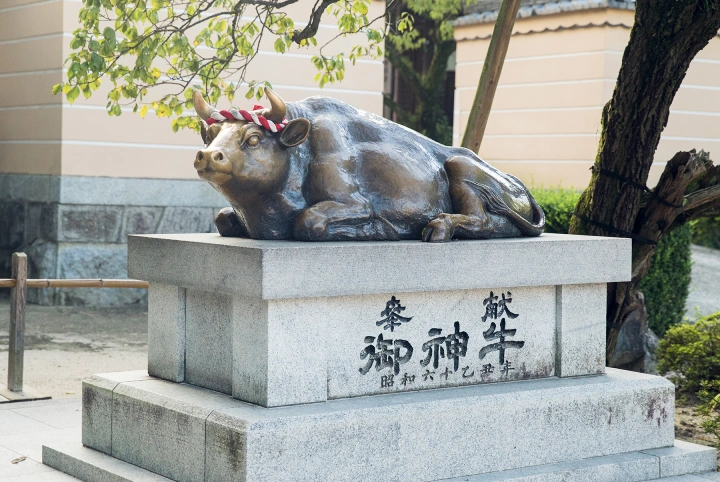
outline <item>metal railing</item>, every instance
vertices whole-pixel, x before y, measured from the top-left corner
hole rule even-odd
[[[8,369],[8,379],[6,388],[0,387],[0,395],[11,401],[34,400],[50,397],[40,395],[29,387],[23,387],[25,319],[27,288],[147,288],[149,284],[145,281],[128,279],[27,279],[28,263],[26,253],[13,253],[12,258],[12,278],[0,279],[0,288],[11,288]]]

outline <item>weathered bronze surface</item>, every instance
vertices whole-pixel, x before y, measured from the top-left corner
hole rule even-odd
[[[271,240],[290,239],[310,241],[345,240],[387,240],[418,239],[434,242],[448,241],[453,238],[491,238],[541,235],[545,221],[543,211],[522,183],[515,177],[498,171],[467,149],[444,146],[402,126],[329,97],[315,97],[285,104],[271,89],[265,89],[271,108],[256,112],[279,124],[286,115],[289,122],[281,132],[273,133],[254,123],[241,120],[227,120],[203,126],[202,135],[207,148],[197,153],[194,165],[200,177],[207,181],[227,199],[231,206],[220,211],[215,220],[219,233],[224,236]],[[203,120],[208,120],[214,111],[196,91],[194,98],[195,110]]]

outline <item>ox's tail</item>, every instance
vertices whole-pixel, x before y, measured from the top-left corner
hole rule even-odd
[[[502,216],[507,219],[520,230],[521,234],[525,236],[538,236],[543,233],[545,224],[545,216],[543,211],[526,187],[514,176],[510,176],[524,189],[530,203],[531,209],[531,220],[526,219],[518,213],[511,209],[500,196],[491,188],[470,180],[464,180],[471,186],[483,203],[483,205],[488,212]]]

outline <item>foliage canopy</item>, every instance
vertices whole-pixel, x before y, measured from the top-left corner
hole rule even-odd
[[[222,95],[232,100],[240,87],[247,87],[246,98],[261,97],[264,86],[269,84],[263,79],[246,79],[247,67],[258,54],[261,43],[271,42],[275,52],[285,53],[292,47],[303,49],[318,46],[317,34],[323,15],[335,17],[338,27],[337,34],[320,45],[310,59],[318,71],[315,80],[320,86],[342,80],[345,72],[345,60],[355,63],[361,57],[378,57],[383,55],[382,44],[389,31],[399,36],[411,29],[412,17],[405,13],[389,22],[384,13],[374,18],[369,15],[371,0],[316,0],[303,27],[299,28],[286,10],[300,0],[84,0],[79,15],[81,27],[74,31],[71,45],[72,51],[66,60],[67,80],[53,87],[53,93],[63,93],[72,104],[82,93],[87,99],[105,82],[111,83],[106,110],[112,115],[121,115],[123,107],[130,107],[144,117],[151,107],[159,117],[175,117],[172,128],[197,127],[195,117],[181,115],[192,107],[190,87],[198,88],[215,104]],[[364,40],[346,53],[326,53],[328,45],[338,38],[355,34],[364,35]],[[147,101],[151,87],[159,93]]]

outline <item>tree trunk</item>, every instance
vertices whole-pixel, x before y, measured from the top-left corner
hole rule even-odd
[[[671,104],[695,55],[716,35],[720,26],[720,0],[637,0],[635,19],[613,96],[603,109],[601,139],[589,186],[582,195],[571,223],[570,233],[633,238],[633,258],[632,281],[608,284],[607,351],[609,360],[615,348],[619,330],[629,315],[642,309],[637,294],[637,285],[646,273],[657,242],[676,222],[682,222],[699,213],[698,208],[692,213],[683,206],[686,193],[702,184],[716,184],[708,177],[709,171],[715,171],[706,155],[692,152],[679,153],[668,163],[658,186],[651,192],[645,187],[662,131],[667,123]],[[706,203],[716,199],[709,196]]]

